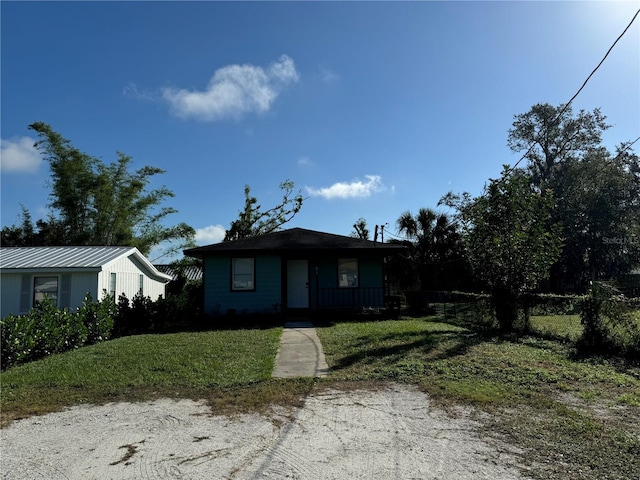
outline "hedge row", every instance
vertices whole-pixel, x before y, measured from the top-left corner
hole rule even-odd
[[[111,297],[106,297],[103,301],[97,302],[88,294],[79,308],[73,312],[66,309],[59,309],[47,298],[39,303],[25,315],[10,315],[0,320],[0,334],[1,338],[0,361],[3,370],[15,365],[43,358],[54,353],[59,353],[106,340],[110,337],[114,326],[115,304]]]
[[[43,358],[54,353],[58,353],[97,343],[110,338],[136,334],[165,332],[171,330],[200,328],[200,289],[197,284],[186,284],[180,293],[166,298],[160,297],[154,301],[139,294],[130,300],[122,294],[116,303],[112,296],[107,296],[101,301],[94,301],[90,295],[86,296],[81,307],[74,311],[56,308],[48,299],[39,303],[25,315],[11,315],[0,320],[1,349],[0,354],[0,364],[3,370],[19,364]]]

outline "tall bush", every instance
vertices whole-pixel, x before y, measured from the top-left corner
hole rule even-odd
[[[90,293],[87,294],[78,310],[78,314],[87,331],[86,345],[90,345],[107,340],[111,337],[114,325],[114,319],[116,311],[116,306],[112,296],[108,295],[100,302],[94,301]]]
[[[581,307],[581,322],[583,326],[583,333],[578,342],[578,348],[584,354],[603,354],[622,355],[634,358],[640,358],[640,302],[630,300],[620,295],[613,287],[596,281],[583,301]]]

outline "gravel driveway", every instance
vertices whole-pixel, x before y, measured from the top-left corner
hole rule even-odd
[[[464,412],[453,418],[432,407],[427,396],[415,389],[400,384],[381,390],[336,391],[330,390],[315,393],[307,398],[304,407],[292,410],[278,409],[268,415],[214,416],[205,404],[187,400],[177,401],[166,399],[148,403],[120,403],[101,406],[78,406],[59,413],[17,421],[2,431],[1,478],[6,480],[61,479],[270,479],[483,479],[500,480],[523,478],[508,450],[480,438],[476,425]]]

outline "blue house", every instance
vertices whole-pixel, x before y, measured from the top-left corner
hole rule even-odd
[[[386,287],[385,280],[385,258],[404,247],[298,228],[294,228],[258,236],[184,250],[185,255],[203,259],[204,312],[211,315],[240,314],[248,313],[307,312],[322,310],[359,310],[371,308],[377,309],[385,306]]]

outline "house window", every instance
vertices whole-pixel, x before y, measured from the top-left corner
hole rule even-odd
[[[141,296],[144,295],[144,276],[145,275],[141,274],[139,276],[139,289],[138,291]]]
[[[348,258],[344,259],[338,259],[338,286],[341,288],[351,288],[358,287],[358,262],[356,258]]]
[[[33,304],[34,306],[43,300],[48,296],[53,304],[57,306],[58,296],[58,277],[54,276],[43,276],[41,277],[34,277]]]
[[[246,291],[255,289],[254,278],[255,274],[254,263],[254,258],[232,258],[232,290],[237,291]]]
[[[115,298],[116,294],[116,273],[111,273],[110,275],[109,294],[113,297]]]

